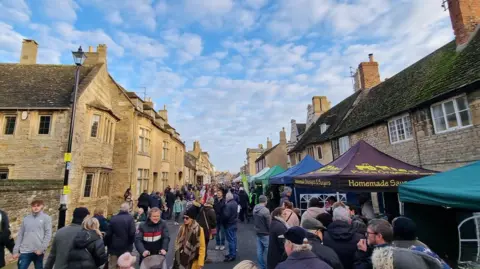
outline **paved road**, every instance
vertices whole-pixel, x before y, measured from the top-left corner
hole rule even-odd
[[[256,246],[255,235],[253,227],[253,224],[247,224],[239,223],[238,226],[237,239],[238,237],[238,248],[237,259],[235,262],[225,263],[223,261],[224,257],[227,253],[227,250],[221,251],[215,249],[215,240],[210,241],[208,248],[208,257],[212,259],[213,263],[205,265],[203,269],[231,269],[238,263],[243,260],[251,260],[256,261]],[[172,221],[168,221],[168,226],[171,238],[169,249],[170,250],[167,254],[167,262],[168,268],[171,268],[173,261],[173,254],[175,238],[178,232],[179,226],[175,226]],[[138,265],[136,268],[139,269]]]

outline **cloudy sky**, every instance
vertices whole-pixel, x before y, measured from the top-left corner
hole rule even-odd
[[[442,0],[134,0],[0,0],[0,62],[18,62],[22,38],[35,39],[39,44],[38,63],[72,64],[70,50],[106,43],[108,47],[108,67],[115,80],[131,91],[142,92],[144,87],[159,109],[166,103],[169,113],[169,119],[191,149],[194,140],[200,140],[203,150],[208,151],[217,170],[238,171],[244,160],[246,148],[266,143],[267,136],[278,144],[278,134],[283,126],[289,131],[291,118],[305,123],[307,106],[314,95],[326,95],[334,105],[353,92],[348,67],[355,67],[372,53],[380,65],[382,79],[393,75],[453,39],[448,13],[441,6]]]

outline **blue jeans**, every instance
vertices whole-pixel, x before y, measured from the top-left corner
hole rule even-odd
[[[269,236],[267,235],[257,235],[257,254],[258,262],[260,269],[266,269],[265,261],[264,258],[264,254],[268,252],[269,242]]]
[[[228,247],[229,251],[228,256],[234,258],[236,258],[237,240],[237,229],[236,225],[232,225],[230,226],[225,228],[226,239],[228,243]]]
[[[29,265],[33,262],[34,264],[34,268],[37,269],[43,269],[43,259],[44,255],[37,255],[34,253],[23,253],[19,255],[18,264],[18,269],[28,269]]]
[[[219,246],[224,246],[225,244],[225,227],[221,223],[217,222],[217,227],[216,225],[217,233],[215,237],[216,239],[216,245]]]

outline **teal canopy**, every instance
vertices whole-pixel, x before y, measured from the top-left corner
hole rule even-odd
[[[447,207],[469,209],[480,210],[480,161],[469,165],[405,183],[399,186],[399,197],[401,202],[413,203]]]
[[[255,178],[255,182],[256,184],[260,184],[265,183],[264,186],[268,185],[268,180],[272,177],[284,172],[286,170],[281,167],[277,165],[271,168],[264,174],[260,176]]]

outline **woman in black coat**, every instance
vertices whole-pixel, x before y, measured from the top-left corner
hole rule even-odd
[[[68,269],[96,269],[105,264],[107,260],[107,255],[101,233],[99,229],[99,223],[97,219],[93,218],[88,218],[83,221],[82,226],[83,228],[74,239],[73,247],[68,257]]]
[[[267,269],[273,269],[280,263],[284,261],[287,257],[285,253],[284,244],[284,239],[278,237],[284,234],[288,229],[289,227],[285,220],[284,212],[283,208],[279,207],[272,211],[272,220],[270,225],[269,244],[267,256]]]

